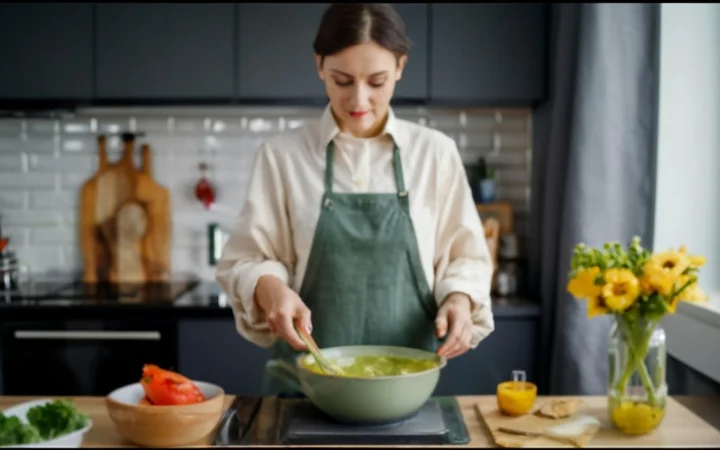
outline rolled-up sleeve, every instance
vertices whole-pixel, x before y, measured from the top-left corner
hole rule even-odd
[[[216,279],[230,299],[236,322],[238,332],[246,339],[262,347],[269,347],[275,339],[270,333],[263,312],[255,302],[255,289],[259,278],[264,275],[273,275],[288,285],[290,282],[292,262],[294,260],[292,239],[286,205],[286,192],[276,156],[265,142],[257,152],[253,165],[252,175],[247,191],[245,203],[225,246],[217,266]]]
[[[485,235],[470,188],[460,154],[454,142],[448,138],[448,150],[442,153],[438,165],[441,174],[438,191],[438,203],[440,207],[438,218],[435,257],[435,296],[438,304],[442,304],[448,295],[455,292],[468,295],[472,301],[473,337],[470,344],[473,349],[495,329],[490,295],[493,265]]]

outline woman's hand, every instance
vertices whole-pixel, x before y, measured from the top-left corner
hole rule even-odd
[[[472,336],[471,301],[467,294],[453,293],[446,297],[438,312],[435,324],[438,338],[443,338],[447,333],[447,338],[437,351],[437,355],[444,356],[449,359],[462,355],[469,350]]]
[[[304,328],[309,335],[312,329],[311,320],[311,312],[297,294],[280,280],[273,276],[261,276],[257,283],[255,294],[255,300],[258,305],[264,311],[271,333],[284,340],[294,349],[300,351],[304,351],[308,349],[295,330],[293,323],[297,323]]]

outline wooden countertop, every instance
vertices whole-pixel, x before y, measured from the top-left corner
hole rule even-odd
[[[621,447],[717,447],[720,442],[720,399],[708,397],[675,397],[668,402],[667,416],[660,429],[650,435],[639,437],[625,437],[605,427],[609,427],[605,411],[607,403],[606,396],[582,397],[586,409],[601,420],[603,428],[593,440],[590,446]],[[112,422],[107,413],[104,397],[72,397],[80,410],[89,415],[93,421],[93,427],[85,438],[84,447],[135,447],[118,435]],[[457,397],[471,437],[470,448],[496,447],[484,423],[477,413],[475,405],[495,405],[495,396],[468,396]],[[33,400],[39,397],[22,397],[0,396],[0,410],[4,410],[18,403]],[[225,407],[229,407],[234,397],[228,395]]]

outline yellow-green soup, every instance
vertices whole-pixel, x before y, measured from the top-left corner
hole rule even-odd
[[[421,372],[438,366],[437,362],[432,360],[408,358],[388,356],[360,356],[354,358],[353,364],[345,365],[340,364],[338,360],[330,360],[330,363],[341,368],[344,376],[353,377],[363,377],[396,376],[411,373]],[[326,374],[314,360],[304,360],[303,363],[310,371],[320,374]]]

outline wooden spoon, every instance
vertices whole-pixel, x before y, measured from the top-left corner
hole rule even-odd
[[[295,324],[295,329],[300,337],[306,345],[313,356],[318,363],[319,367],[325,372],[332,375],[343,375],[344,373],[341,369],[328,361],[320,351],[312,336],[305,332],[303,328],[297,324]]]

